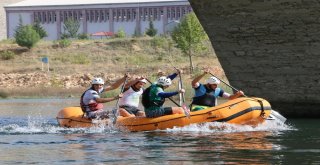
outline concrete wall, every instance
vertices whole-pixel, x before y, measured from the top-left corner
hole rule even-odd
[[[231,84],[237,88],[242,89],[249,96],[255,96],[264,98],[271,102],[273,108],[288,117],[320,117],[320,9],[320,2],[315,0],[204,0],[189,0],[193,9],[203,25],[211,40],[213,46],[224,70]]]
[[[22,1],[23,0],[0,0],[0,40],[8,38],[7,37],[7,32],[6,28],[7,30],[6,23],[6,16],[5,11],[3,7],[3,6],[14,3]]]

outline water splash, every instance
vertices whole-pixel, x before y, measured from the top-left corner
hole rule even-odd
[[[3,123],[0,126],[0,134],[61,134],[84,133],[118,133],[119,130],[107,125],[113,125],[111,124],[105,125],[103,124],[96,127],[86,128],[64,128],[59,126],[55,120],[51,118],[49,119],[45,118],[40,114],[36,115],[28,115],[27,119],[9,119],[9,122]],[[271,132],[292,130],[296,129],[288,124],[271,121],[267,121],[255,127],[247,125],[238,125],[218,122],[214,122],[198,124],[193,124],[188,126],[164,130],[167,132],[179,133],[183,132],[190,133],[227,133],[242,132],[265,131]]]
[[[296,129],[292,126],[288,124],[275,122],[273,121],[267,121],[254,127],[249,125],[242,125],[232,124],[220,122],[213,122],[198,124],[193,124],[188,126],[182,127],[176,127],[172,129],[167,129],[166,132],[184,132],[205,133],[227,133],[244,132],[265,131],[271,132],[275,132],[291,130],[295,130]]]
[[[0,134],[58,134],[85,133],[111,133],[118,132],[112,128],[105,125],[100,125],[96,127],[86,128],[64,128],[59,126],[56,121],[51,118],[49,119],[44,118],[40,115],[28,115],[27,119],[20,119],[22,118],[14,119],[10,119],[10,121],[6,123],[2,123],[0,126]]]

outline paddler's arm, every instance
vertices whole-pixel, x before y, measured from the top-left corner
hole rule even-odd
[[[180,93],[184,93],[186,91],[183,89],[178,90],[180,91],[172,92],[161,92],[157,94],[158,96],[164,98],[168,98],[172,96],[176,95]]]
[[[109,86],[106,86],[104,90],[107,91],[113,90],[116,89],[121,86],[124,82],[127,76],[128,78],[129,76],[129,75],[127,72],[122,78],[118,80],[114,83]]]
[[[237,91],[237,92],[229,97],[229,101],[230,100],[237,98],[241,96],[245,96],[244,95],[243,91]]]
[[[122,97],[122,94],[120,94],[114,97],[108,98],[98,98],[94,99],[96,100],[96,102],[100,103],[104,103],[116,100]]]

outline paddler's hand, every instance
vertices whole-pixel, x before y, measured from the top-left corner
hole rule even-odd
[[[180,93],[185,93],[185,89],[181,89],[177,92]]]
[[[123,93],[120,94],[115,97],[114,96],[115,100],[116,100],[123,97]]]
[[[236,94],[239,98],[239,96],[244,96],[244,92],[240,90],[241,91],[236,92]]]
[[[178,75],[183,73],[184,72],[180,69],[178,68],[174,68],[176,69],[176,74],[178,74]]]
[[[210,69],[208,68],[204,68],[203,71],[204,73],[202,74],[209,74],[210,73]]]

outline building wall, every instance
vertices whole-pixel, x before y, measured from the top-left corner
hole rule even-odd
[[[319,65],[320,59],[320,35],[319,31],[320,27],[319,17],[320,13],[320,2],[312,0],[305,1],[297,0],[260,0],[256,1],[240,0],[235,1],[217,0],[189,0],[192,7],[209,36],[216,53],[223,68],[231,84],[237,88],[243,90],[249,96],[261,97],[270,101],[273,108],[279,111],[288,117],[320,117],[320,69]]]
[[[9,38],[12,38],[14,35],[15,30],[17,26],[19,23],[20,15],[22,20],[22,21],[24,25],[29,24],[33,23],[32,22],[31,12],[28,12],[24,11],[26,12],[14,13],[9,13],[8,18],[8,26],[9,24],[8,28],[10,29],[8,32]]]
[[[170,21],[179,20],[186,14],[192,11],[192,10],[188,2],[183,2],[183,4],[179,3],[155,4],[142,4],[137,7],[132,4],[125,5],[107,6],[103,9],[103,5],[96,6],[92,5],[85,8],[77,6],[70,6],[69,8],[62,6],[58,7],[50,6],[44,7],[41,9],[38,7],[24,7],[20,9],[12,7],[7,9],[8,21],[8,37],[12,39],[15,27],[18,25],[17,19],[17,15],[23,15],[23,22],[26,24],[31,24],[36,20],[40,21],[41,25],[45,28],[49,36],[44,39],[52,40],[59,39],[60,34],[64,32],[63,26],[64,21],[70,18],[76,19],[80,22],[81,26],[78,33],[85,33],[90,34],[103,31],[104,32],[111,32],[115,33],[122,28],[128,36],[132,36],[135,32],[136,28],[142,35],[149,27],[149,20],[152,20],[157,30],[158,28],[158,34],[165,34],[165,25]],[[28,11],[28,13],[24,13],[20,11]]]
[[[0,3],[0,40],[8,38],[7,37],[7,29],[6,24],[7,26],[6,21],[7,21],[5,11],[3,7],[5,5],[6,5],[22,1],[23,0],[1,0]]]

